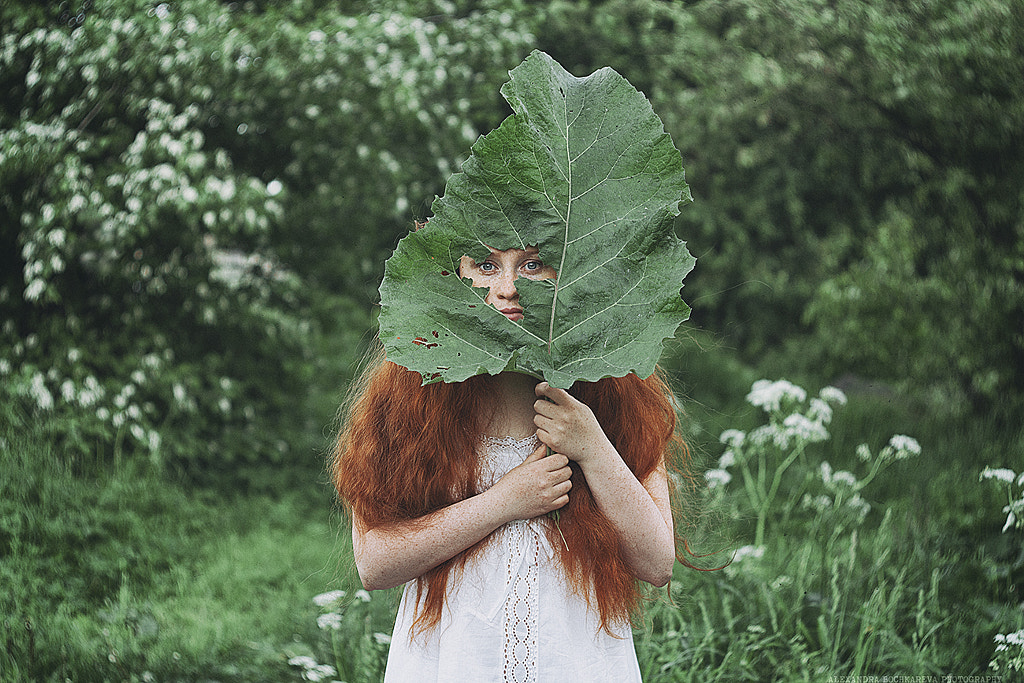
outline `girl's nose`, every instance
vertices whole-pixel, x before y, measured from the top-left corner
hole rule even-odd
[[[518,294],[517,290],[514,284],[516,278],[516,274],[512,272],[505,272],[500,277],[492,286],[490,290],[490,294],[500,299],[511,300],[517,298]]]

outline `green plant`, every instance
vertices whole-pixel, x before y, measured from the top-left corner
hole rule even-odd
[[[316,623],[329,641],[328,654],[333,665],[319,664],[313,654],[297,654],[295,650],[289,651],[289,665],[301,669],[304,679],[314,681],[336,675],[347,683],[372,683],[382,679],[395,616],[395,591],[378,593],[375,597],[363,589],[353,591],[335,590],[314,596],[313,601],[321,610]]]
[[[585,78],[575,78],[544,53],[536,51],[510,72],[510,81],[501,89],[515,113],[477,142],[461,173],[451,176],[428,224],[404,237],[388,262],[381,288],[380,337],[390,360],[421,373],[425,381],[459,382],[475,374],[514,370],[541,377],[557,387],[635,372],[645,378],[653,372],[664,342],[690,314],[678,291],[695,261],[671,229],[681,203],[690,201],[680,156],[647,99],[612,69],[603,69]],[[525,318],[511,321],[486,303],[480,288],[469,285],[459,269],[463,255],[483,263],[491,248],[499,250],[539,248],[539,258],[556,272],[550,279],[519,280]]]

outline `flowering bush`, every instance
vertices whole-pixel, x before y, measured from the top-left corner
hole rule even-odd
[[[53,417],[68,456],[96,453],[136,454],[196,471],[287,460],[319,446],[319,432],[334,410],[337,385],[317,386],[314,376],[341,382],[369,321],[382,255],[421,210],[413,204],[431,197],[496,111],[492,90],[526,51],[529,34],[492,2],[441,23],[419,17],[452,13],[450,4],[392,3],[384,13],[318,12],[313,2],[261,8],[204,0],[168,3],[98,0],[0,14],[0,66],[6,93],[0,116],[0,410]]]

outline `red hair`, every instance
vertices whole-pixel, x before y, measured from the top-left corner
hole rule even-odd
[[[368,528],[415,519],[479,493],[476,487],[479,472],[476,448],[489,405],[486,396],[494,378],[483,374],[459,383],[437,383],[421,386],[421,376],[384,359],[383,355],[364,372],[361,384],[355,387],[345,423],[332,453],[331,474],[342,503]],[[603,629],[638,615],[643,589],[625,561],[615,529],[597,505],[579,469],[573,464],[572,488],[568,504],[560,510],[559,525],[565,544],[552,524],[548,530],[572,589],[598,610]],[[669,468],[686,474],[689,454],[675,430],[676,415],[673,395],[659,372],[643,380],[634,375],[574,385],[569,392],[590,407],[612,443],[636,477],[642,482],[665,461]],[[417,630],[428,630],[440,621],[450,572],[462,570],[467,560],[487,539],[432,569],[417,580]]]

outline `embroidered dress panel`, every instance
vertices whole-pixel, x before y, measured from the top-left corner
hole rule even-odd
[[[546,517],[529,520],[517,520],[500,528],[460,574],[451,574],[445,608],[440,624],[430,632],[412,637],[411,630],[414,617],[415,581],[405,585],[389,652],[385,683],[451,683],[471,681],[485,683],[635,683],[641,680],[629,623],[618,624],[613,635],[601,630],[598,615],[587,607],[585,599],[571,592],[546,533]],[[488,488],[528,456],[540,444],[536,437],[522,439],[484,437],[480,444],[481,472],[480,491]]]

